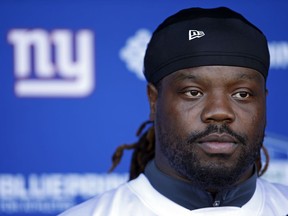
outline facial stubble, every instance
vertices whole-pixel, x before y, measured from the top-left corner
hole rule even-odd
[[[255,161],[259,156],[264,136],[264,129],[252,138],[254,139],[248,140],[246,135],[237,133],[233,131],[226,125],[217,126],[215,125],[210,125],[203,131],[192,132],[187,136],[183,138],[181,135],[174,130],[169,130],[164,132],[163,128],[158,123],[157,129],[157,139],[160,144],[160,149],[169,162],[171,167],[182,176],[195,185],[205,190],[221,191],[228,188],[233,187],[243,174],[248,169],[255,163]],[[210,155],[210,160],[203,161],[199,153],[199,148],[196,147],[197,140],[212,133],[226,133],[238,140],[239,156],[232,161],[229,155],[221,154]]]

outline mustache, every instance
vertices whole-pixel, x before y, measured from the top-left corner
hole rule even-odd
[[[229,128],[230,127],[225,124],[221,125],[209,125],[204,131],[196,132],[191,133],[188,138],[188,143],[191,144],[197,142],[197,140],[198,140],[207,136],[211,134],[216,133],[220,134],[225,133],[233,137],[240,143],[244,145],[247,145],[247,136],[243,134],[238,133]]]

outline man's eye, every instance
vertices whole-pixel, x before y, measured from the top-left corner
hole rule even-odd
[[[203,93],[197,90],[189,90],[183,93],[186,95],[186,96],[196,98],[194,97],[198,98],[196,97],[200,97],[204,94]]]
[[[245,99],[251,97],[251,94],[249,92],[241,91],[242,92],[238,92],[232,95],[232,97],[239,99]]]

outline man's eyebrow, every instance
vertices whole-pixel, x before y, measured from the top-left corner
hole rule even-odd
[[[243,74],[238,74],[236,78],[238,79],[247,80],[254,80],[258,78],[254,75],[252,74],[245,74],[241,73]]]
[[[196,76],[191,74],[186,74],[182,73],[178,75],[174,78],[175,83],[176,82],[188,80],[192,80],[194,81],[200,79]]]

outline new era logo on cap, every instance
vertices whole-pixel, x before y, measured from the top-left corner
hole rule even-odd
[[[192,40],[196,38],[200,38],[206,35],[205,34],[203,31],[193,30],[189,30],[189,40]]]

